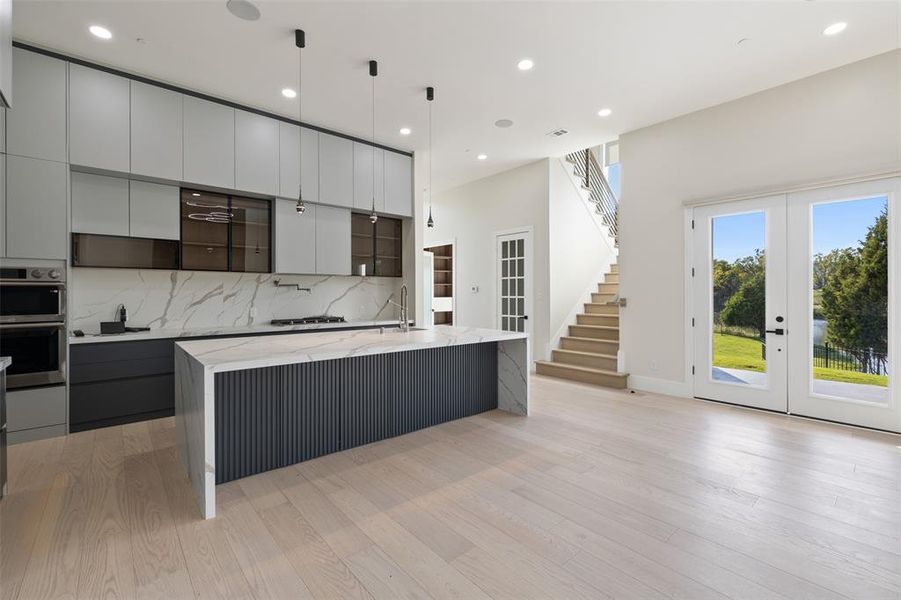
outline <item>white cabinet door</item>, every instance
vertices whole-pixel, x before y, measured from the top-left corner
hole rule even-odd
[[[12,0],[0,0],[0,105],[12,106],[12,100]]]
[[[324,133],[319,134],[319,196],[322,203],[333,205],[349,207],[353,207],[353,185],[354,181],[353,162],[353,141]]]
[[[279,182],[279,196],[286,198],[296,199],[298,191],[298,171],[299,153],[298,138],[300,127],[280,121]],[[302,172],[303,182],[303,194],[306,201],[319,202],[319,132],[306,128],[302,128],[303,158]]]
[[[183,177],[183,99],[182,94],[136,81],[131,81],[131,173],[175,181],[181,181]]]
[[[385,213],[407,217],[412,216],[413,202],[412,171],[412,158],[393,152],[385,152]]]
[[[184,95],[184,180],[191,183],[201,184],[234,190],[235,182],[234,108]]]
[[[64,163],[7,155],[7,199],[6,224],[7,256],[17,258],[40,258],[65,260],[67,256],[67,188],[68,166]],[[24,100],[23,96],[17,95],[19,102]]]
[[[331,275],[351,275],[351,210],[320,205],[316,209],[316,273]]]
[[[279,122],[273,119],[245,111],[235,110],[235,189],[273,195],[277,195],[279,191]]]
[[[69,163],[73,164],[126,173],[130,170],[130,87],[129,80],[95,69],[69,64]]]
[[[295,201],[286,199],[275,199],[275,259],[274,272],[286,274],[316,274],[316,216],[318,207],[314,204],[306,204],[306,211],[301,215],[297,214],[295,207]]]
[[[0,109],[0,153],[6,153],[6,110],[1,108]]]
[[[71,178],[72,220],[72,231],[76,233],[85,233],[124,236],[129,236],[129,181],[125,179],[77,172],[72,172]]]
[[[67,161],[66,126],[66,62],[18,48],[13,48],[13,85],[16,90],[16,101],[14,109],[9,110],[7,117],[7,152],[20,156],[63,162]]]
[[[129,190],[129,235],[133,237],[180,240],[180,191],[177,186],[173,186],[139,181],[130,181]]]
[[[372,209],[374,197],[375,211],[384,212],[385,208],[385,150],[354,141],[354,208],[368,211]],[[375,185],[373,195],[373,168]]]

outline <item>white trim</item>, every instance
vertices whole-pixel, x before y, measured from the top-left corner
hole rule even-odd
[[[526,293],[525,297],[527,302],[526,311],[529,323],[526,328],[532,342],[534,339],[535,327],[534,306],[534,226],[529,225],[520,227],[494,231],[494,243],[495,251],[494,258],[493,299],[494,304],[493,315],[494,329],[500,329],[498,317],[500,302],[500,292],[499,285],[500,275],[499,271],[498,238],[502,236],[524,234],[525,239]],[[533,360],[530,355],[529,360]],[[534,353],[533,349],[530,354]]]
[[[439,246],[448,245],[452,245],[452,268],[452,280],[451,284],[452,288],[452,294],[451,298],[452,302],[453,325],[459,325],[458,321],[457,300],[459,291],[458,284],[458,278],[459,270],[457,267],[459,260],[457,254],[456,236],[447,240],[436,241],[424,244],[423,251],[430,251],[429,249]],[[433,307],[429,306],[427,309],[432,321],[432,325],[434,325],[434,314]],[[434,300],[434,284],[433,286],[432,295]],[[434,267],[433,269],[433,278],[434,276]]]
[[[688,386],[688,393],[692,398],[695,394],[694,385],[694,376],[692,372],[694,361],[694,333],[692,323],[693,308],[694,280],[692,276],[694,239],[693,218],[693,207],[685,207],[684,212],[684,225],[686,233],[683,240],[684,264],[684,279],[685,283],[683,292],[684,312],[684,322],[683,335],[684,353],[683,378]]]
[[[693,398],[692,384],[691,380],[683,381],[676,381],[650,377],[629,375],[629,387],[635,390],[684,398]]]

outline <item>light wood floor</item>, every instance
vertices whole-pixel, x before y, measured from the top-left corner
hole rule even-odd
[[[901,438],[701,402],[597,389],[549,379],[534,378],[534,414],[527,419],[494,412],[220,486],[218,519],[200,521],[184,472],[177,461],[172,419],[105,429],[10,448],[11,496],[0,502],[1,598],[18,598],[463,598],[665,598],[900,599],[901,589]]]

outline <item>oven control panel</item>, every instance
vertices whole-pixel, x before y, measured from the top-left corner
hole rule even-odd
[[[50,282],[59,281],[65,281],[65,270],[57,268],[38,267],[30,268],[6,268],[0,269],[0,284],[5,282],[28,281],[46,281]]]

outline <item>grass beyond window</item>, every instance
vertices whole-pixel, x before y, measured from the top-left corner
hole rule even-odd
[[[714,333],[713,342],[714,359],[712,364],[718,367],[736,369],[758,372],[765,372],[766,368],[765,362],[762,357],[762,343],[755,339],[718,333]],[[816,367],[814,371],[814,379],[859,384],[866,384],[887,387],[889,377],[836,369]]]

